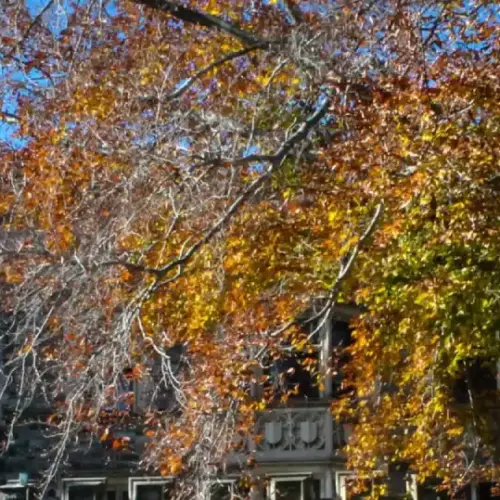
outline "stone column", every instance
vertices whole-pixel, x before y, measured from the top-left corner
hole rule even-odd
[[[321,486],[321,500],[332,500],[335,498],[334,491],[334,476],[331,467],[328,467],[324,474],[324,479]]]

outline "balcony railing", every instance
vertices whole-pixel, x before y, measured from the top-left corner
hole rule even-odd
[[[261,414],[257,421],[257,431],[258,437],[253,445],[255,453],[255,457],[258,462],[292,461],[318,461],[330,459],[343,445],[343,437],[342,426],[335,422],[328,408],[322,407],[275,409]]]

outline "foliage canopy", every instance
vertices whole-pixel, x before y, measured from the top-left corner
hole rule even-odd
[[[144,456],[144,464],[178,476],[206,473],[230,451],[234,433],[248,433],[255,411],[264,409],[274,398],[248,399],[248,389],[264,356],[278,356],[284,341],[296,352],[311,348],[295,322],[301,312],[320,302],[322,316],[328,316],[336,303],[356,303],[366,310],[353,324],[354,338],[344,376],[351,390],[331,403],[336,416],[355,425],[347,451],[351,466],[368,475],[390,460],[409,463],[421,479],[437,477],[453,488],[473,480],[498,480],[494,409],[498,396],[492,393],[488,406],[469,386],[467,403],[455,405],[453,387],[476,358],[488,363],[499,358],[500,214],[499,140],[500,130],[499,8],[494,2],[421,0],[276,2],[192,0],[177,3],[164,0],[59,2],[50,0],[37,13],[20,1],[6,4],[0,18],[4,118],[16,121],[16,131],[5,139],[0,152],[1,284],[3,312],[15,320],[8,337],[11,355],[3,369],[8,378],[21,377],[17,419],[36,393],[59,403],[49,423],[58,434],[56,450],[66,449],[82,430],[108,440],[115,426],[141,421],[153,443]],[[117,387],[125,370],[137,380],[148,376],[152,359],[160,359],[163,379],[176,396],[175,409],[134,414],[117,405]],[[189,365],[179,376],[172,370],[173,349],[182,345]],[[63,454],[53,451],[53,474]]]

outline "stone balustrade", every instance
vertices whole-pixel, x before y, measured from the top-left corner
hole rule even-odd
[[[306,407],[304,408],[291,408],[270,410],[261,414],[257,421],[257,438],[253,444],[256,460],[260,462],[297,461],[314,461],[329,460],[343,444],[343,436],[342,427],[335,422],[327,407]]]

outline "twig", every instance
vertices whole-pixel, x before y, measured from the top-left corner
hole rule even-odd
[[[334,306],[342,283],[349,274],[357,257],[374,230],[383,213],[384,204],[381,201],[377,206],[373,216],[368,226],[357,242],[344,264],[341,264],[337,277],[331,287],[324,305],[319,312],[305,321],[305,324],[311,323],[323,315],[328,316]],[[271,337],[277,337],[292,326],[298,321],[294,318],[275,331],[270,334]],[[261,350],[257,355],[257,359],[265,351]],[[312,335],[317,332],[313,332]]]
[[[238,51],[232,52],[204,67],[183,83],[178,89],[167,96],[166,99],[171,100],[178,98],[188,90],[194,83],[198,79],[206,74],[211,70],[218,66],[256,50],[262,50],[268,47],[268,43],[261,43],[259,44],[247,47]]]
[[[289,152],[301,141],[306,138],[312,128],[316,126],[327,111],[329,106],[329,102],[326,98],[314,114],[301,125],[297,131],[287,140],[283,144],[276,153],[269,155],[251,155],[237,159],[232,161],[233,165],[240,165],[254,162],[265,163],[270,163],[269,168],[252,182],[236,199],[230,206],[223,216],[195,243],[184,253],[161,268],[151,268],[118,260],[112,260],[102,263],[101,266],[117,265],[121,265],[132,271],[137,271],[155,275],[162,280],[172,269],[178,268],[177,275],[180,275],[183,266],[189,262],[198,249],[210,241],[213,237],[219,233],[222,229],[238,210],[244,202],[256,193],[261,186],[281,164]],[[157,286],[161,286],[160,281]]]

